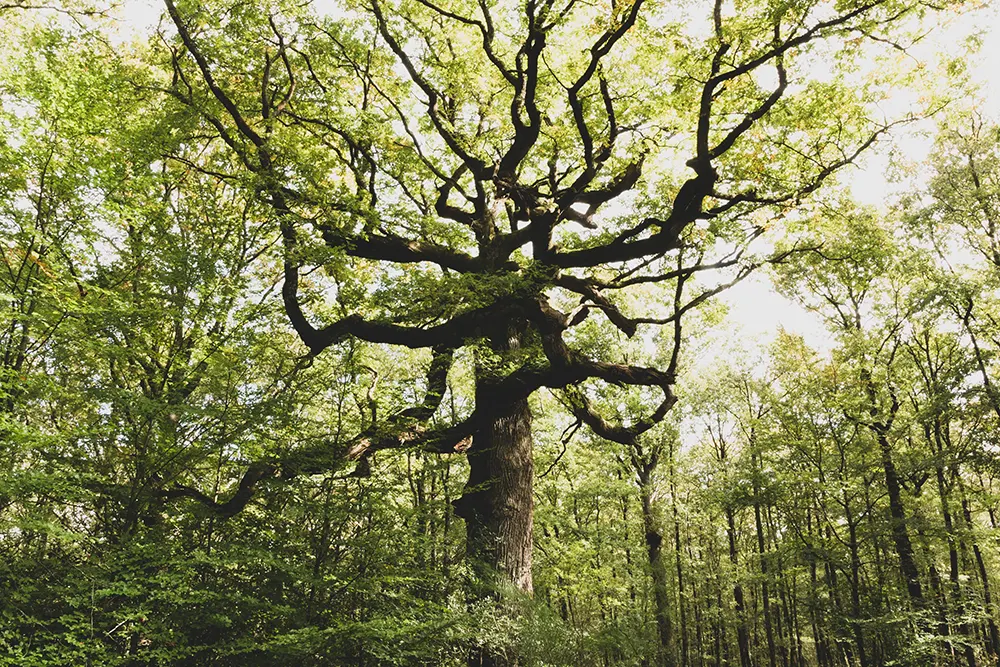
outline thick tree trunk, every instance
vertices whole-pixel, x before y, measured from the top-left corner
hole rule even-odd
[[[512,403],[505,414],[477,431],[467,455],[470,468],[469,478],[462,496],[455,503],[455,512],[466,521],[466,557],[477,574],[483,597],[499,600],[511,593],[532,594],[533,504],[533,486],[532,415],[526,399]],[[471,652],[469,664],[479,667],[508,667],[520,664],[518,658],[509,648],[479,647]],[[509,401],[497,388],[496,376],[477,368],[476,405],[503,405]],[[501,353],[519,347],[518,335],[512,332],[494,340],[495,350]]]
[[[534,474],[532,452],[531,425],[532,416],[527,401],[519,401],[511,413],[497,420],[477,433],[468,454],[470,470],[469,479],[462,497],[456,504],[457,513],[466,521],[466,554],[473,566],[481,569],[481,573],[495,579],[500,586],[511,585],[518,590],[530,593],[532,589],[533,479]],[[477,391],[480,401],[483,392]]]

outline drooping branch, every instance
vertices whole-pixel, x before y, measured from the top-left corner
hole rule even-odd
[[[665,392],[665,396],[654,412],[629,426],[616,425],[609,422],[597,412],[582,391],[570,391],[569,398],[572,412],[575,416],[586,424],[597,435],[607,440],[627,445],[635,445],[642,434],[648,431],[661,422],[677,400],[672,391]]]
[[[439,324],[427,327],[407,326],[392,322],[368,320],[355,313],[318,329],[309,323],[303,312],[297,296],[298,268],[287,264],[282,294],[285,308],[295,331],[313,356],[328,348],[351,337],[374,343],[398,345],[416,349],[443,345],[455,347],[463,345],[468,340],[480,337],[489,324],[501,320],[508,315],[502,303],[466,311]]]
[[[195,500],[213,513],[223,518],[232,517],[244,509],[252,499],[262,481],[273,477],[279,468],[275,464],[256,462],[249,465],[239,481],[236,491],[226,501],[220,502],[196,488],[179,484],[160,492],[160,496],[165,500],[171,500],[185,498]]]
[[[413,448],[442,453],[464,453],[474,432],[508,412],[513,404],[526,398],[542,387],[563,388],[593,376],[614,384],[634,384],[650,386],[666,386],[671,383],[661,372],[652,369],[597,362],[574,354],[570,363],[541,367],[528,363],[498,382],[498,395],[505,399],[486,405],[478,405],[471,415],[450,426],[427,428],[426,423],[438,409],[445,392],[447,375],[452,359],[452,348],[445,346],[435,347],[431,364],[427,374],[427,388],[422,404],[403,410],[389,418],[384,425],[374,424],[344,444],[320,443],[312,447],[293,451],[283,457],[251,463],[241,478],[236,490],[228,500],[220,503],[193,487],[178,485],[160,492],[165,499],[189,498],[197,501],[213,512],[224,517],[233,516],[249,504],[261,483],[274,479],[287,481],[304,474],[322,474],[338,469],[348,462],[361,460],[377,450]]]
[[[393,414],[384,425],[373,422],[369,427],[344,444],[323,442],[304,449],[294,450],[283,456],[251,463],[241,477],[236,489],[227,501],[219,502],[193,487],[178,484],[159,492],[164,499],[190,498],[200,503],[212,512],[222,517],[232,517],[247,506],[262,483],[272,479],[290,480],[301,475],[323,474],[336,470],[351,461],[364,462],[359,466],[360,474],[367,469],[367,457],[374,451],[408,446],[422,437],[441,447],[441,440],[423,435],[424,425],[438,409],[445,393],[448,373],[452,365],[454,348],[446,346],[438,346],[433,349],[432,358],[426,377],[427,388],[422,403]]]
[[[317,223],[316,227],[320,232],[327,246],[334,249],[342,249],[348,256],[389,262],[406,264],[429,262],[445,268],[464,273],[478,272],[483,270],[477,258],[432,242],[407,238],[395,235],[371,233],[364,235],[346,233],[329,225]]]
[[[716,217],[743,203],[748,203],[766,206],[798,201],[817,190],[831,177],[840,170],[855,163],[860,156],[886,134],[896,127],[919,120],[917,116],[910,116],[878,126],[859,144],[852,151],[843,153],[842,157],[827,164],[817,163],[820,168],[810,179],[799,187],[778,196],[767,196],[758,194],[754,189],[734,195],[713,191],[710,197],[725,202],[708,210],[704,213],[706,218]]]
[[[634,443],[637,437],[652,428],[663,419],[677,401],[673,391],[675,376],[673,371],[664,372],[653,368],[621,364],[612,364],[589,359],[570,349],[563,339],[562,334],[572,323],[571,317],[554,309],[544,299],[538,298],[531,316],[542,336],[544,352],[553,370],[553,378],[546,385],[550,387],[569,388],[567,392],[574,415],[589,426],[595,433],[607,439],[624,443]],[[575,386],[588,379],[597,379],[619,386],[639,386],[656,387],[662,391],[664,398],[652,413],[629,426],[615,426],[603,419],[591,406],[585,395]],[[574,287],[579,284],[569,281]]]
[[[600,293],[596,287],[589,281],[566,274],[562,274],[555,280],[555,284],[566,289],[581,295],[583,301],[589,300],[603,311],[611,322],[621,331],[630,337],[634,335],[636,330],[636,323],[623,315],[617,307],[606,297]]]

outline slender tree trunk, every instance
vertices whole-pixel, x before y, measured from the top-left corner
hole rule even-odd
[[[799,601],[798,578],[795,574],[792,574],[790,584],[788,590],[788,602],[790,615],[791,629],[794,635],[794,647],[792,664],[802,667],[806,665],[802,635],[801,622],[801,606]]]
[[[820,589],[817,573],[817,563],[819,556],[817,551],[810,550],[809,565],[810,586],[809,593],[809,614],[817,665],[821,667],[827,667],[830,662],[829,655],[829,649],[825,633],[825,619],[821,609],[821,604],[819,595]],[[806,526],[807,534],[812,538],[813,532],[812,509],[806,509]],[[816,529],[815,536],[818,541],[822,536],[820,531],[819,520],[817,512]]]
[[[767,645],[769,667],[777,666],[774,632],[772,620],[768,565],[760,501],[759,503],[760,488],[756,480],[753,485],[755,497],[753,505],[759,565],[761,574],[761,591],[763,622]],[[759,472],[759,462],[755,454],[751,454],[752,464]]]
[[[824,565],[824,577],[826,586],[838,619],[845,616],[838,586],[837,570],[835,566],[830,560],[825,560]],[[837,645],[848,664],[853,664],[853,653],[851,644],[839,629],[835,629],[835,640]],[[833,541],[833,533],[831,528],[826,526],[826,538],[829,543]]]
[[[694,614],[695,632],[695,649],[694,653],[695,659],[691,664],[692,667],[703,667],[705,654],[703,617],[707,609],[703,607],[702,599],[706,600],[703,604],[708,605],[708,580],[703,576],[700,580],[696,578],[691,580],[690,585],[691,605]],[[703,568],[707,575],[707,564],[705,560],[704,550],[700,550],[696,560],[692,544],[691,530],[687,530],[686,535],[686,551],[689,563],[697,563]],[[704,598],[699,591],[700,589],[704,594]]]
[[[666,667],[672,667],[675,663],[673,656],[673,629],[669,612],[670,605],[667,588],[667,569],[662,557],[663,536],[656,523],[653,512],[651,478],[652,466],[639,471],[639,484],[648,561],[650,566],[653,587],[654,609],[659,647],[658,663]]]
[[[629,498],[627,494],[623,494],[620,499],[622,511],[623,540],[626,545],[624,551],[626,566],[626,571],[630,573],[633,571],[633,566],[631,544],[631,537],[629,529],[629,521],[628,510]],[[629,599],[635,605],[637,598],[636,579],[629,575]],[[621,475],[619,470],[619,479],[621,479]]]
[[[868,423],[868,428],[877,439],[890,508],[890,521],[891,533],[902,577],[912,606],[917,610],[924,606],[923,592],[907,526],[905,512],[902,500],[901,487],[893,458],[892,446],[889,440],[889,433],[899,407],[895,394],[892,394],[892,404],[885,421]],[[868,370],[862,369],[862,377],[869,400],[872,417],[877,415],[879,410],[876,398],[876,390]]]
[[[915,608],[922,608],[924,604],[922,588],[907,526],[900,485],[892,456],[892,449],[883,427],[876,430],[890,507],[891,525],[891,532],[901,571],[910,600]]]
[[[685,583],[682,562],[682,550],[677,496],[676,471],[673,443],[670,443],[670,479],[671,505],[673,522],[675,565],[677,580],[679,620],[680,626],[681,652],[680,657],[682,665],[686,666],[690,664],[685,592]]]
[[[845,487],[843,494],[843,500],[848,528],[850,557],[851,617],[853,635],[861,667],[868,667],[869,663],[865,645],[861,615],[860,590],[860,559],[857,532],[857,521],[854,517],[851,508],[850,497]]]
[[[729,644],[726,639],[726,626],[724,612],[722,593],[722,584],[720,575],[721,569],[720,558],[715,559],[716,570],[715,583],[716,594],[715,599],[716,608],[715,621],[713,632],[713,653],[715,657],[715,667],[720,667],[723,663],[723,661],[728,662],[729,652]]]
[[[779,601],[777,635],[779,640],[778,651],[783,667],[798,664],[801,641],[799,633],[795,585],[797,574],[793,571],[787,571],[777,539],[779,533],[774,514],[774,504],[768,504],[766,512],[766,523],[770,546],[775,562],[776,590]]]
[[[955,653],[954,647],[950,639],[950,631],[947,619],[946,609],[947,603],[946,596],[942,589],[941,578],[936,566],[932,560],[928,567],[928,576],[933,595],[932,599],[936,608],[937,625],[936,634],[942,638],[944,649],[950,660],[954,661]],[[924,542],[923,532],[918,530],[918,534]]]
[[[988,653],[993,656],[1000,655],[1000,632],[994,619],[994,611],[989,578],[982,552],[974,533],[975,527],[971,510],[961,478],[960,472],[956,470],[953,475],[960,491],[963,516],[967,529],[972,537],[972,546],[977,568],[983,591],[983,599],[987,617],[987,633],[986,648]]]
[[[737,622],[737,636],[741,667],[751,667],[751,660],[747,627],[746,622],[746,612],[743,586],[739,581],[739,575],[737,570],[738,562],[738,554],[736,542],[735,521],[734,511],[728,506],[725,511],[727,522],[727,532],[729,547],[729,558],[732,565],[735,582],[733,590]]]
[[[882,540],[879,536],[881,530],[876,519],[875,504],[871,496],[871,482],[866,481],[863,492],[866,521],[868,525],[869,534],[876,536],[872,541],[872,551],[876,585],[869,587],[868,591],[872,606],[872,614],[877,615],[893,609],[885,593],[888,589],[886,578],[886,550]]]
[[[959,559],[956,536],[948,499],[948,489],[943,465],[939,464],[935,466],[936,478],[944,525],[948,543],[949,557],[949,580],[953,609],[958,615],[962,614],[963,595],[961,585]],[[968,641],[964,642],[964,655],[968,667],[976,667],[977,663],[972,643],[972,629],[968,623],[962,622],[959,626],[959,631]]]
[[[771,605],[769,577],[765,543],[762,524],[760,503],[754,502],[754,508],[756,536],[757,540],[759,564],[761,573],[761,591],[763,622],[768,652],[768,664],[772,667],[776,667],[777,662]]]
[[[818,595],[819,587],[815,557],[811,558],[809,563],[811,588],[810,595],[810,609],[809,613],[817,664],[821,667],[827,667],[828,661],[828,650],[825,635],[823,631],[823,623],[820,617]]]

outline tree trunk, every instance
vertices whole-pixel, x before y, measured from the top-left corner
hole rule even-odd
[[[891,521],[891,532],[901,571],[910,600],[914,607],[918,609],[924,607],[924,602],[921,583],[907,527],[905,512],[903,506],[901,488],[892,456],[891,446],[884,431],[880,428],[876,432],[889,500]]]
[[[455,503],[455,512],[466,521],[466,556],[478,576],[482,597],[500,600],[508,593],[532,593],[533,504],[533,485],[532,416],[527,399],[512,403],[505,414],[477,431],[467,455],[470,468],[469,478],[462,496]],[[488,647],[474,648],[468,663],[480,667],[507,667],[520,664],[517,657],[509,648]],[[504,404],[509,402],[498,389],[495,375],[477,368],[476,404],[480,406]],[[502,352],[519,347],[519,336],[513,332],[493,342],[495,351]]]
[[[701,598],[699,592],[699,585],[705,592],[705,611],[709,609],[711,603],[707,600],[709,585],[704,578],[700,581],[695,579],[691,581],[690,589],[691,593],[691,600],[694,613],[695,631],[695,647],[694,655],[696,659],[690,667],[703,667],[705,654],[704,642],[703,613]],[[686,537],[686,546],[689,562],[704,562],[704,552],[700,552],[698,561],[695,559],[691,543],[691,531],[689,530]]]
[[[531,426],[532,417],[527,401],[518,401],[511,413],[495,421],[478,432],[468,453],[470,470],[469,479],[460,501],[458,514],[466,520],[467,556],[476,567],[486,566],[483,573],[497,576],[499,585],[510,585],[529,594],[532,590],[533,498],[533,468]],[[484,392],[477,390],[477,401],[481,401]]]
[[[721,559],[713,551],[712,556],[715,570],[713,581],[715,592],[715,608],[713,630],[713,645],[714,667],[721,667],[724,658],[728,663],[729,651],[729,645],[726,639],[726,626],[722,594]]]
[[[946,606],[947,602],[942,587],[940,575],[935,564],[931,561],[928,567],[928,575],[932,592],[937,621],[937,627],[936,632],[942,643],[947,659],[954,663],[955,650],[950,638],[950,632],[947,620]],[[923,542],[927,540],[923,532],[918,530],[918,534]]]
[[[650,476],[651,468],[639,471],[639,483],[647,554],[650,567],[653,587],[654,609],[659,647],[658,664],[664,667],[671,667],[675,664],[673,658],[673,629],[669,611],[670,606],[667,588],[667,569],[662,557],[663,536],[657,525],[652,508],[652,489]]]
[[[768,661],[769,667],[776,667],[777,663],[770,595],[768,564],[762,518],[761,507],[759,500],[761,490],[756,475],[753,482],[754,499],[753,505],[756,536],[758,551],[758,559],[761,577],[761,592],[763,621],[767,645]],[[755,470],[760,471],[759,459],[753,452],[750,457]]]
[[[682,562],[682,549],[677,499],[676,476],[673,447],[671,444],[670,457],[670,480],[671,500],[674,535],[675,567],[677,579],[678,605],[680,628],[681,650],[680,656],[681,664],[686,666],[690,664],[687,620],[686,613],[685,584]]]
[[[965,527],[971,540],[978,573],[982,588],[983,599],[987,621],[985,644],[987,653],[993,656],[1000,654],[1000,632],[994,619],[994,611],[989,578],[979,541],[975,534],[976,527],[959,468],[955,467],[952,474],[960,494],[963,518],[965,522]]]
[[[809,599],[809,612],[810,622],[815,649],[816,663],[819,667],[827,667],[830,661],[828,657],[830,653],[825,634],[825,620],[821,605],[820,588],[817,571],[818,551],[810,549],[809,556],[809,574],[810,578]],[[806,528],[810,541],[814,540],[821,542],[822,536],[820,531],[818,515],[816,522],[816,534],[813,534],[812,510],[806,509]]]
[[[732,508],[726,507],[727,531],[730,563],[733,567],[733,575],[736,580],[733,588],[736,614],[737,618],[737,636],[741,667],[751,667],[751,662],[748,633],[746,625],[746,617],[744,593],[742,585],[738,580],[739,574],[737,570],[738,564],[738,555],[736,541],[734,512]]]
[[[837,569],[835,565],[830,559],[825,559],[824,564],[824,581],[837,618],[844,618],[845,614],[841,600],[838,584]],[[853,664],[854,660],[851,642],[846,638],[841,630],[835,629],[835,641],[847,664]],[[826,530],[826,540],[831,543],[834,539],[831,526],[827,525]]]
[[[963,614],[963,593],[961,585],[958,546],[958,540],[953,523],[948,496],[948,487],[945,477],[945,472],[941,464],[935,466],[936,478],[943,520],[948,544],[949,558],[949,578],[951,598],[954,613],[960,618]],[[977,663],[974,649],[972,644],[973,634],[971,626],[964,621],[959,623],[959,632],[967,639],[963,644],[964,655],[968,667],[976,667]]]
[[[870,667],[866,651],[861,614],[861,603],[860,594],[861,580],[860,576],[861,566],[857,533],[858,525],[851,508],[849,493],[845,487],[843,491],[843,504],[848,528],[850,561],[851,616],[852,631],[861,667]]]

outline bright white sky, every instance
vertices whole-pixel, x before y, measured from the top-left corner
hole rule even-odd
[[[729,306],[731,319],[742,332],[741,340],[750,341],[755,346],[774,340],[780,328],[803,336],[811,347],[824,351],[830,351],[832,342],[819,317],[776,293],[765,276],[757,275],[727,291],[721,299]],[[954,52],[955,46],[977,31],[982,34],[982,49],[967,63],[972,79],[979,85],[983,112],[1000,120],[1000,2],[995,5],[958,17],[910,50],[910,54],[930,67],[942,62],[941,53]],[[925,160],[932,146],[935,121],[931,120],[925,123],[907,126],[896,131],[889,141],[883,142],[846,176],[856,200],[884,209],[893,195],[903,187],[890,181],[887,175],[890,169],[889,153],[892,149],[909,162],[917,163]],[[708,348],[699,362],[709,364],[720,355],[729,355],[734,351],[724,345]]]

